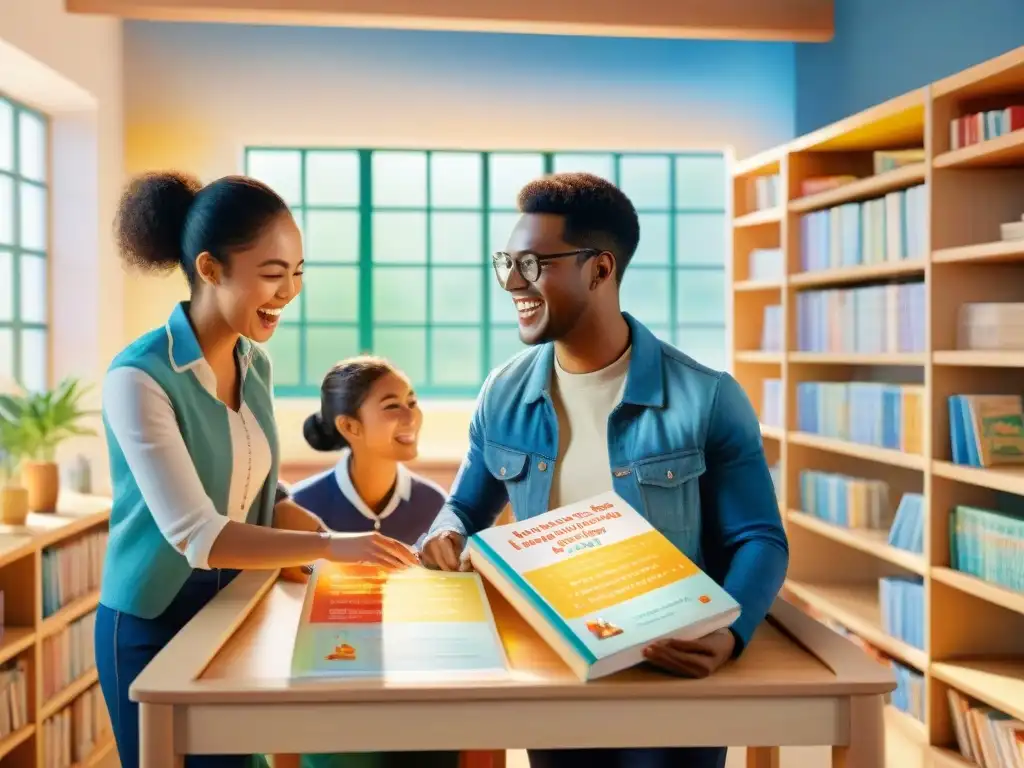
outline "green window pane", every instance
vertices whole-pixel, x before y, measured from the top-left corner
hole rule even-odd
[[[489,255],[484,252],[482,231],[483,227],[483,215],[479,213],[460,213],[447,212],[432,214],[430,220],[431,264],[457,263],[479,265],[484,264]]]
[[[670,219],[668,214],[639,214],[640,230],[640,238],[638,246],[631,263],[668,266],[670,262],[671,249]]]
[[[434,268],[431,273],[431,321],[438,323],[459,323],[480,324],[483,316],[481,283],[483,268],[478,266],[462,268]]]
[[[415,388],[423,388],[427,382],[426,347],[426,330],[422,328],[404,329],[378,327],[373,330],[373,352],[388,359],[408,376]]]
[[[676,186],[675,205],[677,209],[690,209],[726,208],[727,171],[724,157],[720,155],[707,155],[705,156],[680,156],[675,159],[675,180]]]
[[[45,324],[48,316],[47,305],[48,291],[46,262],[45,257],[23,254],[19,257],[20,279],[20,313],[22,322]]]
[[[311,151],[306,154],[305,193],[305,201],[307,205],[358,206],[360,197],[360,165],[358,151]]]
[[[490,182],[489,187],[491,208],[515,210],[517,206],[517,198],[520,191],[528,182],[540,178],[544,173],[544,162],[543,155],[538,153],[510,153],[506,154],[490,154],[489,159]]]
[[[300,372],[300,326],[292,324],[280,324],[266,344],[266,348],[272,364],[272,378],[274,386],[294,387],[301,385]]]
[[[513,229],[520,218],[520,213],[491,213],[489,217],[488,250],[488,259],[494,252],[505,250]]]
[[[479,385],[481,374],[482,330],[478,328],[474,329],[436,329],[431,329],[431,383],[436,386],[470,386]]]
[[[426,322],[426,268],[414,267],[375,267],[373,273],[373,323],[406,323],[421,324]]]
[[[13,254],[8,251],[0,250],[0,322],[10,322],[13,318]]]
[[[434,152],[430,159],[430,205],[435,208],[474,208],[478,209],[482,207],[482,177],[483,159],[481,153]]]
[[[42,187],[22,181],[20,185],[20,244],[23,248],[40,251],[46,250],[47,245],[47,211],[46,190]]]
[[[679,327],[677,331],[677,347],[685,353],[702,364],[716,370],[726,370],[728,362],[728,352],[726,346],[726,335],[725,328],[697,328]]]
[[[663,324],[646,324],[648,328],[659,340],[674,346],[674,342],[670,327]]]
[[[427,203],[427,161],[425,152],[395,151],[374,151],[372,157],[372,171],[373,205],[380,207],[425,207]]]
[[[342,327],[311,327],[306,329],[305,381],[309,386],[319,387],[323,378],[331,367],[341,360],[359,354],[359,327]]]
[[[346,262],[353,263],[358,261],[360,232],[358,213],[347,211],[334,211],[308,210],[305,215],[305,258],[310,262]]]
[[[373,247],[373,261],[377,263],[425,263],[427,259],[427,213],[411,212],[375,212],[372,217]]]
[[[19,172],[22,177],[42,182],[47,178],[47,148],[46,122],[38,116],[26,111],[20,111],[19,116],[18,143],[19,147]]]
[[[620,290],[620,301],[623,310],[628,312],[645,324],[670,324],[670,285],[669,278],[670,270],[666,268],[645,268],[643,269],[627,269]]]
[[[13,170],[14,164],[14,110],[10,103],[0,97],[0,170]]]
[[[304,272],[303,289],[301,295],[305,305],[305,319],[309,322],[357,322],[359,317],[359,266],[336,266],[306,265]]]
[[[720,266],[725,264],[727,233],[725,214],[679,214],[676,219],[676,235],[677,265],[709,265]]]
[[[8,176],[0,175],[0,243],[7,244],[13,244],[14,238],[14,187],[12,179]]]
[[[614,183],[615,177],[614,156],[610,154],[565,153],[555,155],[553,159],[553,169],[555,173],[572,172],[587,172],[598,176]]]
[[[49,386],[48,375],[48,335],[46,330],[33,328],[21,330],[21,341],[20,380],[23,387],[31,392],[39,392],[44,390]]]
[[[711,324],[724,322],[726,299],[724,269],[684,269],[677,271],[677,317],[680,323]]]
[[[490,294],[490,318],[493,323],[517,325],[518,320],[511,294],[502,288],[494,275],[493,269],[488,265],[489,278],[488,282]]]
[[[297,150],[260,149],[247,152],[247,174],[268,185],[290,205],[302,205],[302,154]]]
[[[516,355],[526,349],[526,345],[520,340],[518,328],[514,326],[510,327],[492,327],[490,334],[490,355],[489,368],[493,369],[503,364]]]
[[[625,155],[620,158],[620,173],[619,186],[627,195],[638,210],[669,210],[671,206],[670,201],[670,159],[666,156]]]

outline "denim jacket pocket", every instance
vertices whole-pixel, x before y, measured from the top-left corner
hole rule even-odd
[[[701,512],[700,507],[699,478],[706,470],[704,454],[698,449],[686,451],[643,461],[635,466],[635,473],[640,489],[644,508],[643,512],[653,526],[667,535],[673,542],[687,550],[699,540]]]
[[[496,479],[503,482],[514,512],[526,509],[528,469],[530,461],[530,454],[505,447],[494,443],[486,443],[484,447],[484,462],[491,475]]]

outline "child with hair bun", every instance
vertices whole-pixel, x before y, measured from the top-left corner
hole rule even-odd
[[[381,357],[360,356],[343,360],[329,370],[321,385],[321,409],[307,418],[302,431],[309,445],[320,452],[341,451],[336,465],[293,486],[291,499],[317,516],[335,533],[377,532],[412,546],[427,532],[447,497],[437,484],[410,471],[403,463],[416,458],[422,415],[412,385],[402,372]],[[383,753],[314,754],[301,756],[301,768],[458,768],[460,752],[395,752]]]

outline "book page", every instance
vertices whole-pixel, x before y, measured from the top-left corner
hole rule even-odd
[[[483,677],[506,676],[507,666],[480,577],[473,573],[445,573],[416,567],[393,572],[367,565],[346,565],[318,562],[309,582],[293,658],[293,675],[446,681],[459,676]]]

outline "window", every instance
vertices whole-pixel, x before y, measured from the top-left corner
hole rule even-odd
[[[245,172],[268,183],[289,203],[304,234],[307,264],[302,295],[286,313],[270,344],[278,395],[316,396],[323,375],[338,359],[364,351],[387,356],[408,373],[422,395],[475,396],[487,372],[521,350],[513,305],[494,279],[489,255],[503,247],[518,216],[514,200],[526,182],[550,172],[581,170],[593,172],[617,183],[633,200],[641,219],[641,244],[622,282],[623,307],[661,336],[713,368],[726,366],[725,331],[726,168],[722,154],[481,152],[348,149],[248,148]]]
[[[15,380],[27,389],[39,390],[47,387],[49,374],[47,332],[48,308],[47,265],[48,235],[48,126],[45,117],[0,95],[0,382]]]

